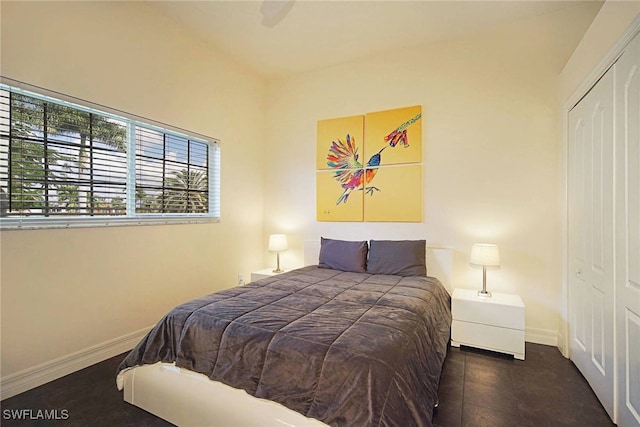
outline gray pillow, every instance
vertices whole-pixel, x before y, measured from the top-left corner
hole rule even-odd
[[[346,241],[321,238],[321,245],[319,257],[319,267],[352,272],[366,272],[366,267],[368,246],[366,241]]]
[[[367,267],[367,272],[373,274],[381,274],[405,276],[426,276],[427,272],[426,267],[426,240],[380,241],[370,240],[369,256]]]

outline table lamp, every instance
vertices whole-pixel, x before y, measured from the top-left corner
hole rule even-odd
[[[478,292],[478,296],[485,297],[491,297],[491,293],[486,290],[486,271],[487,267],[500,267],[500,261],[499,252],[497,246],[493,244],[474,244],[471,251],[470,260],[470,265],[475,266],[482,266],[483,270],[483,289]]]
[[[284,271],[280,267],[280,261],[279,256],[280,252],[288,249],[287,237],[283,234],[273,234],[269,236],[269,240],[268,251],[277,253],[277,267],[272,271],[276,273],[280,273]]]

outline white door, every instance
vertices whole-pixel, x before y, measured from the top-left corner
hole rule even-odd
[[[617,342],[618,400],[617,422],[620,427],[640,426],[640,68],[640,36],[636,36],[616,64],[616,234],[616,246]]]
[[[614,418],[614,296],[613,177],[614,149],[613,116],[614,73],[611,68],[569,114],[569,224],[569,313],[570,357],[585,377],[612,419]]]

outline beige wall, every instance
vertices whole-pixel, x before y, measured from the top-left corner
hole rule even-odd
[[[608,53],[611,48],[640,12],[640,1],[629,1],[609,0],[602,7],[562,71],[560,77],[560,100],[563,104],[579,91],[588,88],[582,86],[594,70]]]
[[[137,2],[82,2],[62,3],[2,2],[2,75],[217,138],[222,141],[222,222],[209,224],[1,232],[1,289],[2,377],[105,342],[154,324],[168,309],[188,299],[236,284],[238,272],[246,274],[263,266],[263,212],[262,163],[265,83],[257,76],[220,55],[148,6]]]
[[[526,304],[526,324],[529,339],[550,343],[556,341],[559,321],[561,285],[561,185],[558,112],[558,75],[600,4],[595,3],[584,9],[569,9],[550,15],[513,23],[460,40],[401,50],[351,63],[270,83],[268,91],[265,214],[265,232],[285,232],[292,236],[291,250],[282,255],[283,265],[294,266],[302,262],[302,241],[322,236],[349,239],[380,239],[425,238],[429,243],[454,248],[454,287],[481,288],[482,272],[468,266],[469,251],[474,242],[496,242],[501,250],[502,269],[488,272],[488,290],[519,293]],[[315,221],[315,149],[317,120],[365,113],[418,104],[423,107],[424,218],[421,223],[328,223]]]

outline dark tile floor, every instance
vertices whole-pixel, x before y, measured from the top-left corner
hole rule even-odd
[[[440,388],[440,406],[433,421],[439,427],[460,426],[527,426],[569,426],[592,427],[613,425],[584,379],[571,362],[561,356],[557,348],[527,343],[525,361],[509,359],[493,354],[451,348],[444,367]],[[138,408],[124,402],[115,385],[115,371],[124,355],[120,355],[1,402],[2,416],[0,423],[5,426],[170,426],[166,422]],[[58,410],[58,416],[68,415],[68,419],[55,421],[29,420],[11,420],[6,411],[30,409],[35,416],[38,410]]]
[[[79,427],[102,426],[116,427],[120,426],[161,427],[173,425],[123,401],[122,393],[117,390],[115,380],[116,369],[126,354],[125,353],[71,374],[0,402],[2,417],[0,421],[1,426],[75,426]],[[27,421],[8,419],[6,410],[32,409],[35,416],[37,410],[57,410],[60,419],[64,416],[63,410],[67,411],[68,419],[53,421],[31,420]]]
[[[572,362],[564,358],[556,347],[526,343],[526,360],[521,361],[499,354],[471,349],[451,348],[444,365],[439,391],[440,405],[434,417],[434,425],[441,427],[473,426],[478,427],[522,426],[529,427],[584,426],[594,427],[614,425],[584,378]]]

